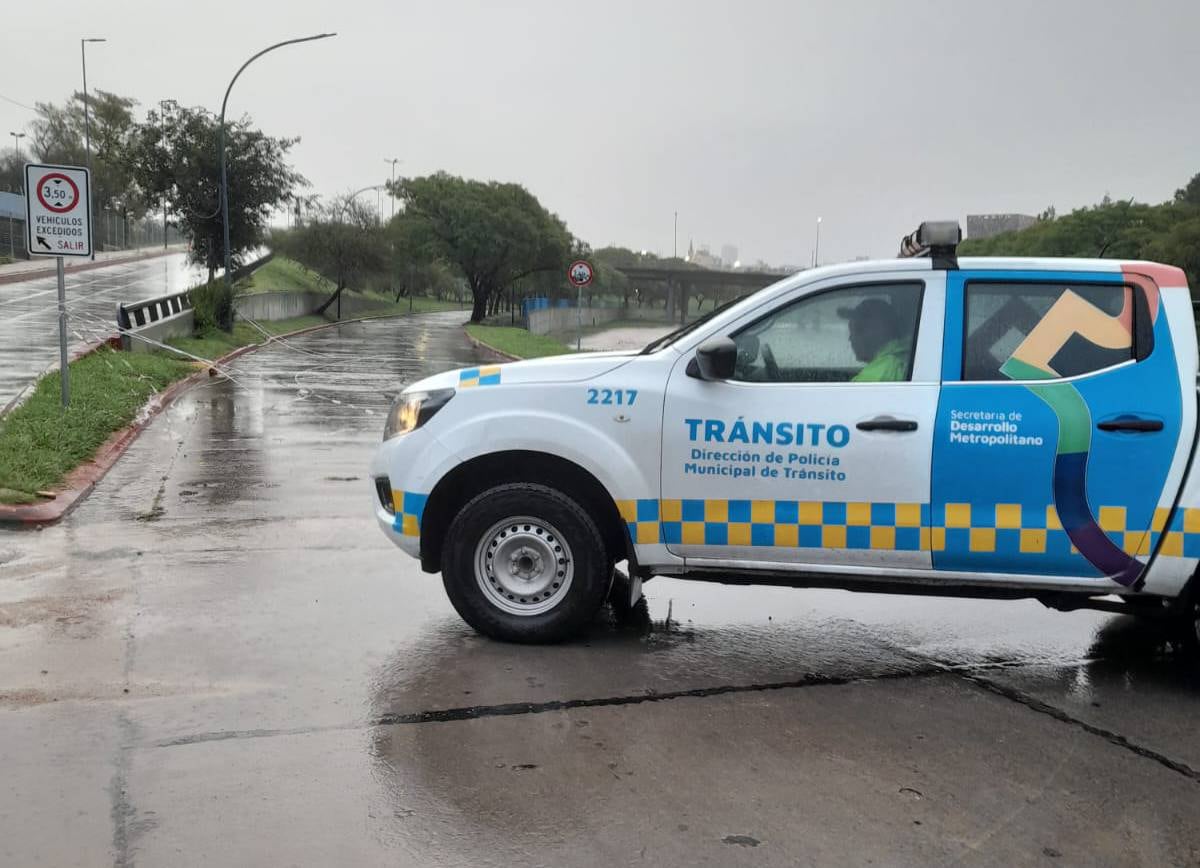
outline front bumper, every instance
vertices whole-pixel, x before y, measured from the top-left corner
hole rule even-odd
[[[370,465],[372,503],[377,522],[386,536],[403,551],[415,558],[420,558],[421,524],[426,502],[437,483],[450,469],[459,463],[458,459],[423,427],[380,444]],[[383,503],[384,491],[391,491],[390,508]]]

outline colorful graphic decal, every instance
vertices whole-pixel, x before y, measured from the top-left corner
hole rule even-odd
[[[494,365],[476,368],[467,369],[460,372],[458,388],[477,387],[499,385],[501,381],[501,366]]]
[[[1183,547],[1185,541],[1166,528],[1172,492],[1164,491],[1177,448],[1182,418],[1181,386],[1169,324],[1160,311],[1159,288],[1142,274],[1114,270],[1110,272],[1044,272],[970,271],[948,276],[947,335],[942,362],[946,370],[935,427],[931,518],[934,526],[947,524],[946,549],[933,557],[934,569],[1105,578],[1126,586],[1136,585],[1155,546]],[[1025,282],[1059,288],[1049,309],[1000,356],[999,380],[963,380],[966,288],[973,282],[1014,285]],[[1091,302],[1082,286],[1130,287],[1118,312],[1112,316]],[[1100,430],[1104,424],[1134,418],[1161,422],[1161,431]],[[967,534],[953,532],[955,504],[970,508]],[[995,551],[979,546],[989,526],[996,528]],[[996,330],[992,339],[1001,343],[1003,319],[974,326]],[[1020,509],[1020,536],[1012,535],[1015,510]],[[1132,347],[1143,357],[1129,364]],[[1036,532],[1046,530],[1044,549]],[[1037,519],[1050,506],[1051,517]]]
[[[1086,472],[1091,442],[1091,415],[1085,400],[1072,382],[1039,385],[1031,384],[1025,387],[1050,407],[1059,422],[1053,474],[1054,505],[1065,531],[1078,552],[1106,576],[1125,586],[1134,585],[1145,565],[1107,537],[1090,510],[1087,498]],[[1070,341],[1079,338],[1105,350],[1130,350],[1133,342],[1133,291],[1126,291],[1123,310],[1115,317],[1108,315],[1070,289],[1062,294],[1001,367],[1001,373],[1014,380],[1029,381],[1057,379],[1070,373],[1054,369],[1054,359]],[[1151,309],[1152,323],[1158,312],[1157,294]]]
[[[429,495],[397,490],[392,491],[395,516],[393,524],[394,529],[406,536],[419,536],[421,518]]]

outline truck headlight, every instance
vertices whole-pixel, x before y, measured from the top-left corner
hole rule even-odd
[[[455,395],[456,389],[444,389],[402,393],[393,404],[388,413],[383,436],[384,441],[414,430],[424,424]]]

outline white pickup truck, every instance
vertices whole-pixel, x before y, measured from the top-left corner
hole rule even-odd
[[[1197,340],[1190,293],[1182,270],[1161,264],[1104,260],[956,258],[957,223],[927,223],[905,241],[908,258],[815,268],[782,280],[657,340],[640,352],[589,353],[446,372],[412,385],[395,402],[372,467],[375,514],[386,535],[430,572],[440,571],[451,602],[466,621],[486,635],[513,641],[561,641],[589,623],[612,590],[615,563],[627,560],[634,585],[660,575],[708,581],[1006,599],[1031,597],[1057,609],[1097,608],[1161,616],[1193,652],[1200,643],[1200,471],[1192,467],[1197,427]]]

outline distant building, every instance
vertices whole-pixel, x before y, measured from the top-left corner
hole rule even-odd
[[[1018,231],[1033,225],[1037,222],[1037,218],[1030,215],[1011,213],[1007,214],[993,214],[967,215],[967,237],[974,239],[986,238],[1007,232]]]
[[[738,248],[734,245],[726,243],[721,248],[720,255],[725,267],[731,269],[738,260]]]
[[[687,261],[702,268],[713,269],[719,269],[722,264],[721,258],[713,255],[710,251],[707,246],[703,245],[696,251],[693,244],[689,239],[689,244]]]

